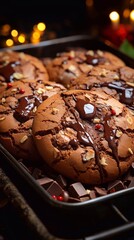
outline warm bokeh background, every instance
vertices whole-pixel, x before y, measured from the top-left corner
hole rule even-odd
[[[2,4],[0,16],[0,47],[8,47],[7,40],[12,39],[9,42],[9,46],[32,42],[33,43],[39,42],[44,40],[67,36],[72,35],[81,34],[85,33],[90,35],[103,37],[111,41],[118,46],[125,40],[128,39],[133,45],[134,39],[134,15],[132,21],[130,18],[130,14],[133,9],[134,11],[134,0],[63,0],[38,0],[36,4],[31,0],[25,0],[21,1],[13,0],[6,0]],[[117,29],[111,29],[112,25],[109,15],[111,11],[117,11],[120,17],[119,24]],[[45,25],[42,31],[37,30],[37,24],[42,21]],[[17,30],[18,35],[14,37],[12,34],[13,29]]]

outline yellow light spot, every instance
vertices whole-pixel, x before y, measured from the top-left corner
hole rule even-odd
[[[18,36],[18,40],[20,43],[24,43],[25,41],[25,35],[22,34]]]
[[[130,10],[128,9],[124,9],[123,13],[123,17],[126,18],[128,18],[130,14]]]
[[[18,31],[14,29],[11,31],[11,35],[14,37],[17,37],[18,35]]]
[[[46,25],[42,22],[41,22],[37,24],[37,29],[40,31],[44,31],[46,29]]]
[[[7,39],[6,41],[6,45],[9,47],[13,46],[14,43],[12,39]]]
[[[130,13],[130,18],[133,22],[134,20],[134,11],[133,9]]]
[[[109,16],[111,21],[113,22],[117,22],[119,19],[119,14],[115,11],[114,11],[110,13]]]

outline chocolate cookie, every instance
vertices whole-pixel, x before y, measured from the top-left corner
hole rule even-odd
[[[104,68],[100,68],[99,66],[89,71],[91,72],[87,74],[83,74],[78,78],[76,79],[71,81],[70,85],[70,89],[81,89],[88,90],[92,88],[92,87],[101,88],[103,89],[103,91],[110,95],[114,97],[122,103],[123,103],[128,107],[133,110],[134,110],[134,69],[131,68],[126,66],[120,68],[115,70],[109,70]]]
[[[31,128],[34,116],[38,106],[43,101],[47,98],[61,91],[66,90],[62,85],[47,81],[43,83],[39,83],[32,80],[28,82],[22,81],[18,81],[14,82],[8,86],[6,90],[0,95],[0,141],[3,145],[12,155],[18,159],[24,159],[28,161],[32,161],[39,160],[39,156],[33,141],[32,133]]]
[[[67,91],[61,94],[56,94],[42,103],[37,110],[33,122],[33,136],[37,147],[40,154],[44,160],[53,169],[67,177],[80,182],[88,184],[96,184],[105,183],[116,179],[128,170],[134,158],[134,117],[129,110],[129,109],[115,99],[101,91],[100,89],[90,90],[91,91],[77,90]]]
[[[4,85],[6,84],[4,83],[9,83],[17,80],[26,79],[32,79],[36,81],[40,81],[49,80],[48,74],[46,69],[42,62],[37,58],[33,56],[26,54],[22,52],[8,51],[1,51],[0,54],[0,87]]]
[[[120,59],[116,56],[109,52],[97,50],[76,50],[72,50],[68,52],[58,53],[56,57],[51,60],[47,61],[46,62],[46,67],[49,75],[50,81],[53,81],[61,83],[66,87],[69,88],[70,86],[70,82],[72,79],[76,79],[78,77],[83,73],[84,73],[88,74],[91,70],[97,66],[99,66],[102,68],[110,69],[113,70],[125,65],[125,63]]]

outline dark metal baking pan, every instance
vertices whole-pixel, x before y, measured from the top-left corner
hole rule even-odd
[[[108,237],[107,239],[112,239],[113,236],[121,236],[124,240],[125,233],[132,232],[134,233],[134,209],[133,205],[134,193],[134,188],[129,188],[101,197],[84,202],[76,203],[69,203],[56,201],[49,196],[48,194],[25,169],[22,165],[20,165],[14,157],[0,144],[0,154],[1,152],[0,164],[2,168],[25,198],[30,206],[31,206],[37,215],[52,234],[58,237],[72,239],[88,237],[91,239],[97,239],[98,234],[100,234],[100,239],[106,239],[103,237]],[[49,40],[35,45],[29,44],[11,48],[16,51],[21,51],[30,54],[39,58],[55,56],[56,53],[65,50],[69,47],[83,47],[89,49],[100,49],[109,51],[120,57],[129,67],[134,67],[134,61],[108,44],[97,38],[93,38],[87,35],[80,35],[76,36],[72,36],[59,39]],[[125,232],[121,229],[125,229]]]

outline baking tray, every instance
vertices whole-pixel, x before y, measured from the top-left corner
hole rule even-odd
[[[15,158],[0,144],[0,154],[1,152],[0,164],[2,168],[25,198],[37,215],[53,235],[60,238],[73,239],[84,238],[89,239],[112,239],[121,236],[121,239],[128,239],[123,237],[134,234],[134,207],[133,203],[134,195],[134,188],[130,188],[123,190],[104,196],[84,202],[76,203],[71,203],[56,201],[50,197],[50,196],[36,181],[26,170],[23,166],[19,164]],[[24,44],[26,45],[12,47],[11,50],[20,51],[30,54],[39,58],[52,57],[57,53],[65,50],[71,47],[83,47],[89,49],[97,49],[110,51],[122,59],[129,67],[134,67],[134,61],[119,51],[108,42],[105,42],[98,38],[94,38],[87,35],[79,35],[75,36],[71,36],[52,40],[48,40],[35,45],[31,44]],[[2,51],[6,49],[1,49]]]

